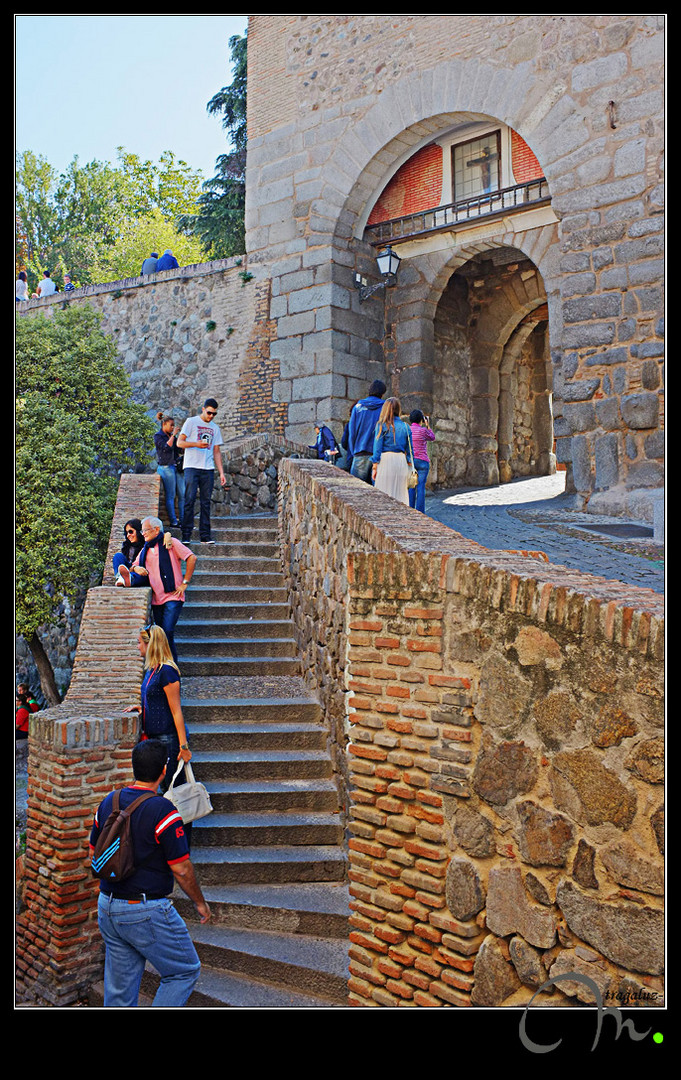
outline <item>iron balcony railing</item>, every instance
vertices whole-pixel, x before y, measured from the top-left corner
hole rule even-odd
[[[377,246],[394,241],[408,239],[451,228],[484,218],[488,218],[526,209],[550,202],[548,183],[544,177],[526,183],[486,193],[461,201],[382,222],[368,227],[365,234],[370,243]]]

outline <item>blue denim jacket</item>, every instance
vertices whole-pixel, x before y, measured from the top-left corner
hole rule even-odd
[[[384,424],[381,432],[377,423],[375,432],[373,455],[372,459],[374,463],[378,462],[383,452],[403,452],[410,462],[413,456],[410,432],[406,423],[399,418],[395,418],[394,437],[392,429]]]

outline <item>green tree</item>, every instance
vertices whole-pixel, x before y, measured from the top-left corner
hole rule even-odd
[[[222,115],[222,124],[231,144],[231,150],[216,159],[216,175],[203,184],[203,191],[197,200],[196,213],[192,215],[182,215],[178,220],[178,227],[189,234],[198,237],[214,258],[223,258],[243,253],[245,249],[245,181],[247,134],[247,36],[233,35],[228,42],[233,69],[233,79],[230,85],[222,88],[208,103],[207,110],[211,115]]]
[[[132,402],[130,384],[117,358],[115,344],[100,331],[100,316],[86,305],[56,311],[52,317],[19,318],[16,324],[16,631],[25,638],[38,668],[42,689],[48,703],[57,704],[60,698],[51,664],[41,639],[41,628],[54,622],[64,598],[74,599],[81,590],[101,577],[121,471],[133,471],[147,462],[155,428],[142,406]]]
[[[77,155],[59,178],[46,160],[29,151],[18,155],[16,183],[17,252],[25,253],[30,289],[35,289],[44,269],[50,269],[57,284],[62,284],[64,272],[69,272],[77,284],[88,284],[115,279],[98,276],[101,268],[122,261],[112,254],[119,245],[127,243],[136,223],[159,211],[164,223],[171,225],[181,213],[191,219],[201,190],[201,175],[169,151],[163,152],[158,163],[142,159],[119,146],[117,163],[93,161],[81,166]],[[204,260],[206,253],[203,249],[192,261]]]
[[[95,253],[90,270],[91,279],[95,283],[119,280],[129,277],[139,276],[143,260],[154,250],[160,253],[169,247],[182,267],[206,260],[205,247],[199,239],[178,232],[172,223],[166,220],[158,208],[154,208],[145,215],[130,219],[122,229],[115,245],[109,248],[101,248]]]

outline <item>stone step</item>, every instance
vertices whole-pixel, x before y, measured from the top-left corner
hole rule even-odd
[[[288,603],[270,602],[267,593],[262,601],[255,598],[242,602],[220,601],[218,597],[210,602],[196,601],[194,597],[187,598],[182,614],[182,625],[198,622],[206,622],[213,625],[223,622],[246,623],[252,620],[259,622],[270,619],[275,622],[290,621],[290,611]]]
[[[278,514],[228,515],[211,513],[211,520],[212,528],[241,530],[252,531],[261,529],[278,531]]]
[[[203,583],[199,575],[195,574],[186,593],[185,608],[189,610],[195,607],[212,607],[222,606],[226,609],[235,606],[255,607],[261,605],[267,607],[281,606],[289,608],[289,599],[285,588],[266,585],[253,587],[250,577],[246,575],[246,584],[232,583],[217,584]]]
[[[192,854],[199,848],[212,847],[240,846],[245,847],[282,845],[289,846],[341,844],[343,837],[343,829],[338,814],[295,811],[282,812],[266,811],[244,811],[227,813],[215,812],[193,823],[192,836]]]
[[[192,847],[191,858],[202,886],[226,884],[308,882],[344,881],[346,874],[346,858],[340,846],[335,845],[318,845],[228,846]]]
[[[209,787],[214,781],[281,779],[298,780],[316,778],[329,778],[332,773],[330,758],[326,752],[321,750],[261,750],[241,751],[196,751],[192,757],[192,766],[197,778]]]
[[[197,562],[197,574],[201,577],[207,573],[242,573],[253,575],[281,573],[281,562],[279,556],[273,557],[238,555],[223,555],[217,550],[217,546],[211,547],[209,555],[202,554],[200,558],[200,567]]]
[[[182,619],[177,628],[175,636],[176,641],[187,640],[203,635],[213,638],[219,636],[225,640],[251,638],[255,636],[265,638],[287,638],[292,639],[293,625],[289,618],[279,619],[259,617],[260,613],[244,619],[233,619],[223,618],[207,619],[202,611],[202,618],[192,618],[196,613],[196,609],[189,608],[182,611]]]
[[[247,658],[255,656],[266,657],[296,657],[298,651],[295,639],[288,637],[225,637],[185,636],[183,629],[179,624],[175,636],[179,658],[183,660],[202,658],[207,660],[218,657],[234,658],[241,657]]]
[[[268,931],[258,931],[220,926],[209,923],[192,927],[192,937],[202,963],[211,969],[260,980],[264,983],[325,999],[331,999],[339,1005],[346,1003],[348,968],[347,946],[341,941]]]
[[[216,539],[215,545],[211,545],[212,553],[206,557],[235,558],[253,558],[280,559],[280,550],[278,540],[273,540],[254,538],[248,534],[240,537],[235,534],[229,536]]]
[[[185,718],[191,725],[191,731],[195,731],[194,722],[205,724],[211,722],[219,723],[248,721],[252,723],[269,722],[276,718],[280,722],[300,721],[312,724],[321,718],[321,711],[318,701],[303,697],[216,698],[200,698],[188,696],[182,698],[182,707]]]
[[[227,587],[237,590],[253,587],[255,581],[259,590],[265,590],[267,594],[273,601],[282,595],[286,596],[284,578],[279,567],[276,572],[259,572],[255,574],[233,570],[214,570],[197,569],[192,577],[190,586],[187,591],[187,600],[193,598],[195,591],[214,590],[221,587]]]
[[[265,720],[254,723],[224,722],[215,721],[209,722],[195,721],[190,725],[192,751],[206,750],[210,752],[225,751],[272,749],[324,749],[326,745],[326,731],[317,723],[274,723]],[[188,720],[187,711],[183,708],[184,720]]]
[[[285,810],[299,810],[334,811],[338,809],[338,794],[334,781],[328,777],[284,778],[238,778],[231,780],[210,780],[208,785],[214,812]]]
[[[242,929],[265,930],[346,939],[349,931],[350,899],[347,885],[333,882],[301,884],[230,886],[206,886],[203,893],[211,909],[211,922],[215,925],[227,924]],[[197,922],[196,907],[177,889],[172,898],[178,910],[186,922]]]
[[[224,656],[198,660],[183,658],[180,651],[179,662],[182,675],[187,677],[210,676],[218,677],[256,675],[269,676],[300,675],[301,665],[298,657],[289,657],[267,656],[244,658]]]
[[[246,1009],[299,1009],[303,1008],[324,1009],[343,1006],[341,1002],[311,995],[263,981],[204,966],[194,991],[187,1004],[187,1008],[226,1008],[230,1007]],[[146,993],[146,1006],[151,1005],[156,980],[146,972],[141,985]]]

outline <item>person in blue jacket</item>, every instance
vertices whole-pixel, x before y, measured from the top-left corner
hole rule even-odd
[[[158,260],[156,268],[156,272],[161,272],[170,269],[174,269],[179,267],[178,261],[173,255],[171,249],[166,249],[163,254]]]
[[[308,448],[316,451],[317,458],[335,464],[335,459],[339,452],[337,443],[332,431],[328,426],[321,424],[315,426],[316,438],[316,443]]]
[[[350,472],[354,476],[371,484],[372,457],[374,445],[374,430],[384,403],[382,399],[387,387],[381,380],[375,380],[370,386],[368,396],[358,401],[351,411],[347,434],[347,451],[352,460]]]
[[[400,417],[401,406],[398,398],[390,397],[384,403],[375,431],[374,446],[372,458],[372,477],[375,488],[409,506],[408,482],[412,467],[413,453],[410,428]]]

